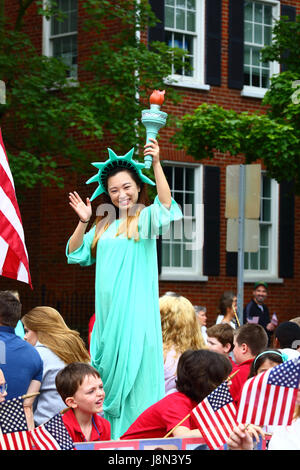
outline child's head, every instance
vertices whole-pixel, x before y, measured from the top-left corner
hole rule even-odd
[[[276,366],[282,363],[287,359],[286,355],[278,350],[274,349],[267,349],[256,356],[256,357],[252,364],[250,371],[249,377],[252,377],[266,371],[271,368]]]
[[[267,348],[268,342],[268,338],[267,334],[262,326],[258,324],[245,324],[236,329],[234,335],[234,347],[233,351],[235,360],[238,364],[247,360],[255,357]]]
[[[187,350],[181,355],[178,362],[177,371],[176,387],[179,392],[183,393],[196,402],[200,402],[228,377],[232,369],[232,366],[228,358],[224,355],[208,350],[203,349],[195,351]]]
[[[234,334],[234,329],[227,323],[221,323],[214,325],[207,329],[206,334],[207,332],[207,343],[209,350],[217,352],[223,354],[227,354],[232,351],[234,346],[233,342]]]
[[[105,395],[101,378],[97,370],[90,365],[86,363],[75,362],[68,365],[63,369],[58,372],[55,381],[57,390],[66,405],[74,409],[79,409],[84,412],[93,414],[101,412]]]

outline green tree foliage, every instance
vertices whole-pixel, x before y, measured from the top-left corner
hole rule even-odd
[[[184,116],[178,123],[179,130],[174,137],[176,144],[196,159],[213,158],[216,150],[224,153],[228,152],[233,156],[244,155],[246,164],[260,160],[264,163],[270,176],[279,182],[286,180],[294,182],[295,193],[300,194],[300,61],[300,17],[294,22],[289,22],[283,17],[276,25],[274,29],[274,45],[264,48],[262,56],[263,61],[275,60],[284,64],[288,69],[272,77],[271,85],[263,100],[262,105],[267,105],[267,111],[263,113],[236,112],[232,110],[227,110],[217,105],[202,104],[191,114]]]
[[[41,0],[20,0],[15,23],[2,17],[4,0],[0,0],[0,79],[6,83],[7,104],[0,104],[0,123],[16,185],[30,187],[38,183],[45,185],[54,184],[63,185],[58,165],[83,172],[91,161],[100,160],[106,156],[106,150],[102,144],[104,133],[108,131],[114,141],[114,149],[117,153],[126,152],[144,139],[144,129],[140,122],[141,110],[149,105],[148,98],[153,89],[165,88],[164,79],[170,75],[172,63],[182,59],[182,51],[168,48],[165,44],[153,43],[150,50],[140,39],[140,33],[156,22],[147,0],[121,0],[117,2],[102,0],[86,0],[79,3],[85,13],[84,20],[79,26],[92,41],[87,60],[79,65],[86,78],[78,81],[67,78],[67,67],[61,60],[41,55],[25,31],[24,25],[32,13],[64,21],[64,14],[58,10],[56,0],[49,0],[45,9]],[[169,87],[168,100],[177,100],[176,93]],[[118,27],[112,37],[109,27],[118,21]],[[95,152],[86,148],[99,148]]]

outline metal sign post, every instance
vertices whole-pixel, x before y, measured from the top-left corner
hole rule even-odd
[[[239,321],[242,326],[243,322],[243,315],[244,293],[244,243],[245,221],[245,165],[241,164],[239,167],[239,198],[238,221],[238,255],[237,278],[237,310]]]

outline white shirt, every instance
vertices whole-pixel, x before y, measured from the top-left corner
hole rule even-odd
[[[274,431],[271,438],[269,443],[268,450],[300,450],[300,418],[295,419],[290,426],[278,426],[274,427]]]

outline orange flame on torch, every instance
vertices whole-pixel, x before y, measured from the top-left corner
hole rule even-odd
[[[160,106],[163,104],[164,100],[165,90],[161,91],[157,90],[154,90],[150,97],[150,104],[155,104]]]

